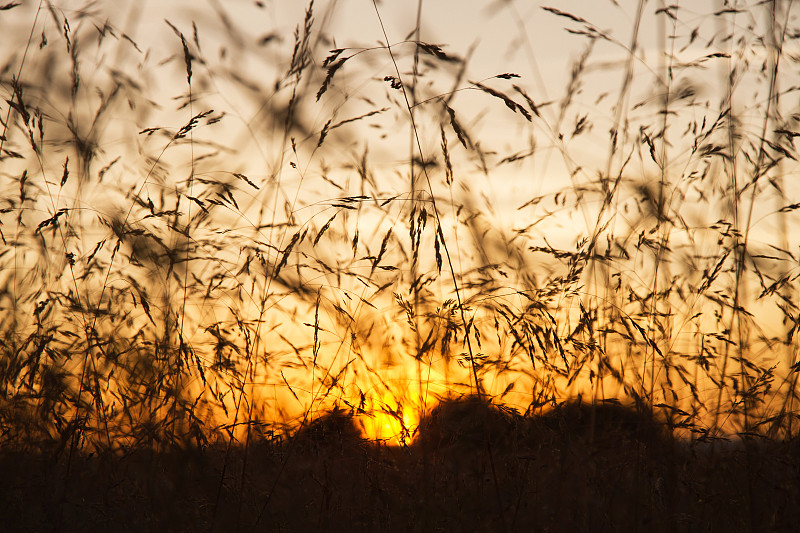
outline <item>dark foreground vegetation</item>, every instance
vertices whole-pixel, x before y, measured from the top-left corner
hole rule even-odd
[[[0,3],[0,427],[0,533],[12,531],[446,531],[796,531],[800,522],[800,289],[799,84],[800,4],[786,0],[665,3],[625,0],[541,6],[524,0],[427,2],[331,1],[173,2],[43,0]],[[412,431],[403,416],[432,395],[449,398],[424,419],[406,447],[364,440],[358,424],[363,417],[389,415]],[[439,37],[469,14],[478,25],[459,27],[461,37],[479,32],[474,44],[450,45]],[[506,41],[481,57],[481,47]]]
[[[423,422],[412,444],[403,448],[362,440],[355,419],[344,411],[334,411],[305,425],[292,439],[252,441],[248,447],[186,447],[156,452],[139,449],[120,455],[2,453],[1,519],[4,531],[391,531],[594,531],[795,531],[800,517],[800,447],[797,442],[766,440],[702,443],[671,438],[668,427],[635,410],[612,404],[568,404],[539,417],[525,417],[473,397],[442,402]]]

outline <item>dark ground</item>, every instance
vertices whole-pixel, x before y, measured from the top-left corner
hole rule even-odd
[[[305,427],[294,438],[283,442],[252,441],[245,455],[243,447],[206,447],[159,452],[136,450],[124,455],[105,456],[61,453],[0,452],[0,531],[94,531],[107,532],[222,531],[292,531],[599,532],[610,531],[685,532],[796,531],[800,530],[800,447],[797,442],[756,441],[691,444],[671,438],[665,428],[648,417],[615,405],[565,407],[537,419],[519,417],[473,398],[443,403],[421,424],[419,436],[411,446],[399,448],[362,441],[351,418],[337,411]]]

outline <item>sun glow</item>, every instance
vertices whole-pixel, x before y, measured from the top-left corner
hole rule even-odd
[[[397,398],[389,394],[379,399],[367,399],[365,413],[359,416],[364,437],[375,441],[379,441],[392,445],[404,445],[410,443],[419,424],[419,410],[413,402]]]

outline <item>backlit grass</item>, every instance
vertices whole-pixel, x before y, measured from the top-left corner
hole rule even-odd
[[[361,33],[347,32],[352,5],[311,2],[302,10],[265,2],[169,10],[155,20],[146,8],[98,1],[81,6],[8,3],[0,11],[5,34],[0,76],[0,445],[10,466],[20,453],[38,474],[9,488],[10,510],[52,524],[85,526],[85,510],[69,490],[89,491],[95,479],[85,468],[137,486],[140,469],[174,465],[133,499],[143,527],[178,528],[157,506],[185,460],[187,498],[200,504],[187,523],[213,529],[344,527],[353,501],[368,498],[356,529],[598,529],[591,524],[640,524],[664,516],[666,528],[773,529],[790,523],[779,517],[797,495],[796,481],[762,457],[762,447],[796,470],[798,278],[797,99],[795,6],[789,2],[713,7],[610,2],[604,11],[475,3],[487,22],[504,17],[511,54],[479,61],[481,47],[458,50],[435,40],[440,7],[417,2],[411,27],[399,27],[394,7],[375,2],[360,6]],[[536,31],[562,26],[574,48],[559,70],[541,70]],[[32,487],[56,486],[55,496],[27,507]],[[601,493],[602,482],[620,474],[620,497]],[[342,493],[343,477],[358,470],[358,490]],[[481,503],[464,515],[446,507]],[[303,481],[286,494],[287,475]]]

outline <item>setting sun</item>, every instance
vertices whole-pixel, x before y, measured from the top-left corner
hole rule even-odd
[[[624,531],[650,524],[659,531],[788,530],[800,522],[798,449],[800,408],[800,85],[800,2],[704,0],[671,4],[641,0],[554,0],[550,6],[523,0],[208,0],[30,0],[0,2],[0,473],[0,529],[12,531],[400,531]]]
[[[372,440],[380,441],[393,445],[402,445],[410,443],[419,424],[418,408],[408,403],[398,404],[394,398],[387,397],[381,400],[368,402],[365,414],[359,417],[365,437]]]

